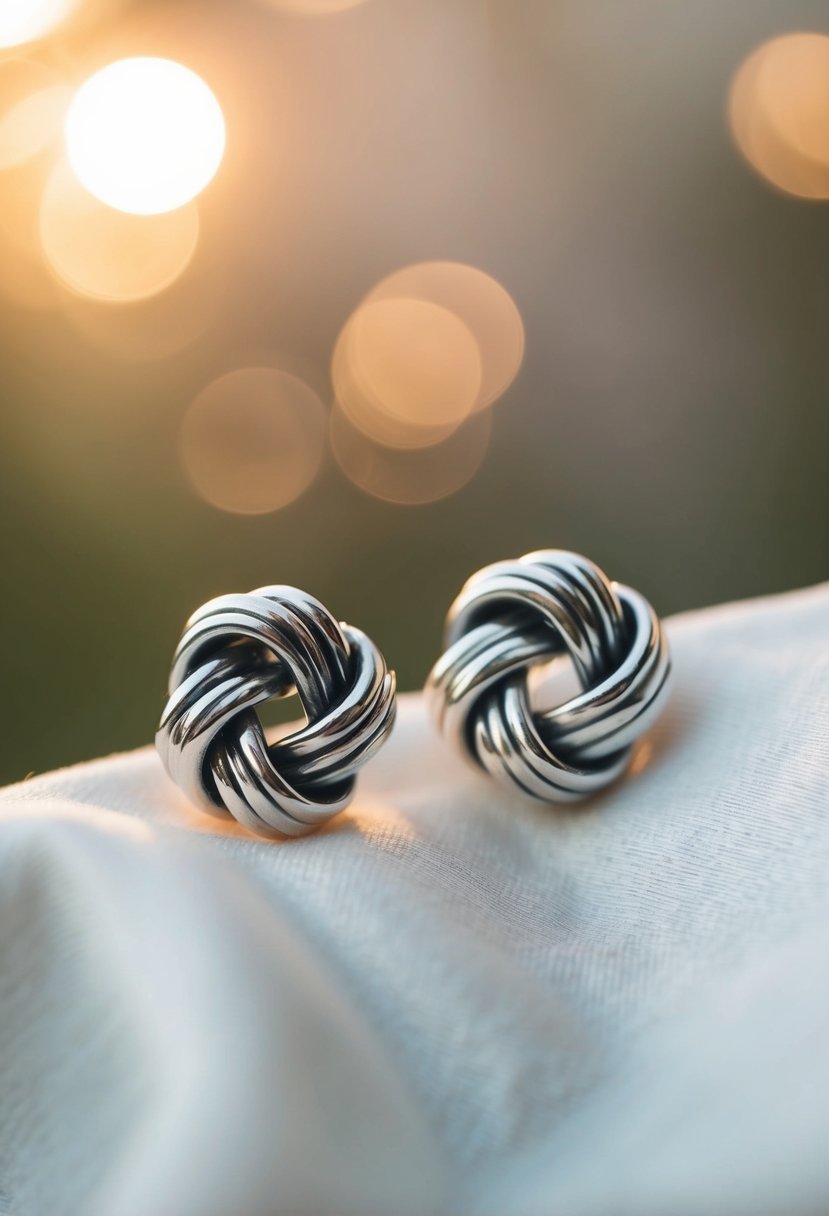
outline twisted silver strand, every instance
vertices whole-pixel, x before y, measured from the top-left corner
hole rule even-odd
[[[629,761],[633,743],[661,712],[667,696],[670,665],[667,643],[659,619],[641,593],[611,581],[587,558],[560,550],[547,550],[487,566],[469,579],[450,608],[445,629],[445,651],[430,673],[425,690],[427,703],[442,733],[501,783],[544,801],[571,801],[587,796],[620,776]],[[529,671],[563,654],[571,658],[582,692],[558,706],[536,710],[530,703],[527,679]]]
[[[395,712],[395,680],[376,645],[362,632],[336,620],[315,598],[289,586],[268,586],[244,595],[225,595],[209,601],[190,617],[173,658],[168,699],[156,736],[156,746],[166,770],[192,801],[214,815],[230,814],[257,834],[299,836],[311,831],[344,808],[352,799],[356,771],[381,746],[392,728]],[[307,724],[269,746],[254,706],[297,691]]]

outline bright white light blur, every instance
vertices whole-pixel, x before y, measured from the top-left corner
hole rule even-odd
[[[75,0],[0,0],[0,47],[12,47],[38,39],[49,33],[75,6]]]
[[[99,200],[118,210],[138,214],[155,214],[179,208],[200,193],[216,173],[225,148],[225,123],[219,103],[204,81],[188,68],[168,59],[143,57],[120,60],[97,72],[78,90],[65,122],[68,159],[81,184]]]

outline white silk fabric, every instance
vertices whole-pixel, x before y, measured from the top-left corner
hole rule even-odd
[[[818,1216],[829,1205],[829,587],[678,616],[668,622],[675,678],[668,711],[636,751],[629,775],[581,807],[549,808],[506,795],[449,753],[426,719],[419,695],[404,696],[393,740],[361,775],[353,808],[313,837],[282,843],[260,840],[191,809],[170,784],[151,748],[35,778],[0,793],[0,1212],[21,1216],[718,1216]]]

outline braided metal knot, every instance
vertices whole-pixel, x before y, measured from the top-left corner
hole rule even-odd
[[[380,747],[392,728],[395,712],[395,680],[376,645],[362,632],[336,620],[315,598],[289,586],[268,586],[244,595],[225,595],[207,602],[189,619],[173,659],[168,699],[156,736],[156,746],[168,773],[193,801],[213,814],[230,814],[251,830],[262,835],[304,835],[346,807],[352,797],[356,770]],[[269,745],[254,707],[264,701],[296,692],[306,715],[305,726]]]
[[[608,580],[602,571],[585,557],[551,549],[488,566],[470,578],[451,607],[446,621],[445,650],[425,685],[427,701],[441,731],[497,779],[541,800],[568,801],[584,797],[615,779],[626,768],[634,741],[647,729],[665,704],[670,666],[667,644],[659,619],[641,593]],[[532,705],[528,685],[528,671],[562,655],[570,655],[582,692],[554,708],[537,709]]]

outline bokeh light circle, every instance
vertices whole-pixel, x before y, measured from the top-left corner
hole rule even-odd
[[[108,207],[86,192],[63,163],[54,171],[44,191],[40,211],[40,238],[43,252],[52,270],[64,285],[80,295],[108,302],[130,302],[149,298],[171,285],[185,270],[198,246],[199,218],[195,202],[169,213],[153,215],[132,215]]]
[[[757,48],[742,64],[733,78],[729,99],[729,120],[735,140],[745,158],[761,176],[783,191],[802,198],[829,199],[829,36],[810,33],[794,33],[773,39]]]
[[[204,501],[227,512],[252,515],[273,512],[294,501],[311,486],[320,469],[326,447],[327,413],[319,397],[305,382],[287,372],[275,368],[253,367],[237,369],[216,379],[197,395],[183,418],[180,435],[180,458],[189,482]]]
[[[205,82],[194,72],[173,60],[151,57],[139,57],[115,61],[89,78],[76,94],[66,119],[66,143],[70,164],[81,182],[92,195],[111,207],[130,213],[149,215],[174,210],[195,198],[213,178],[222,160],[225,144],[225,123],[219,103]]]
[[[64,20],[76,6],[76,0],[3,0],[0,4],[0,48],[15,47],[41,38],[48,34]]]
[[[332,355],[331,375],[335,399],[354,425],[375,442],[394,448],[417,448],[430,446],[447,438],[457,427],[456,421],[430,426],[420,423],[408,423],[386,412],[382,404],[368,395],[355,372],[355,355],[352,349],[353,324],[347,323],[340,333]]]
[[[16,56],[0,63],[0,169],[6,170],[23,165],[35,157],[60,136],[65,115],[73,92],[58,73],[35,60],[20,56]]]
[[[480,385],[474,409],[484,408],[501,396],[514,380],[522,364],[525,346],[525,333],[521,315],[512,297],[496,279],[476,267],[459,262],[429,261],[410,265],[388,276],[375,286],[367,296],[369,301],[403,297],[431,302],[450,311],[466,325],[477,341],[481,366]]]
[[[428,505],[457,493],[471,481],[482,465],[488,451],[492,426],[491,410],[478,412],[465,420],[444,443],[420,449],[395,449],[374,443],[352,422],[338,405],[331,412],[329,428],[332,451],[341,470],[351,483],[370,496],[392,504],[410,506]]]
[[[357,427],[376,441],[395,447],[420,446],[435,442],[449,434],[471,413],[480,389],[480,355],[475,337],[454,313],[429,301],[397,298],[364,302],[349,318],[335,348],[331,371],[335,397]]]

